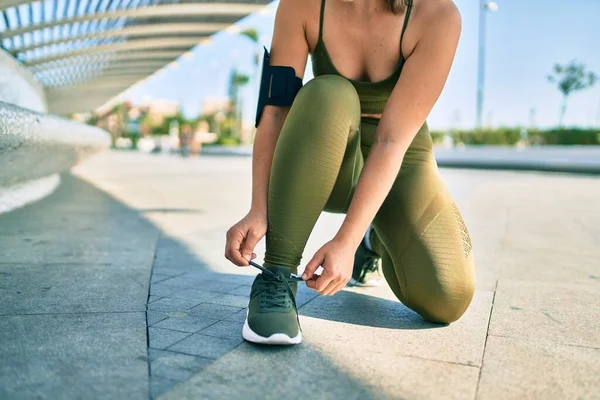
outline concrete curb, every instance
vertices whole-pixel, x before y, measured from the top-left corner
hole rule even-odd
[[[51,177],[68,170],[73,166],[92,154],[108,148],[110,144],[110,136],[101,129],[49,114],[42,113],[0,101],[0,213],[15,209],[39,199],[52,192],[60,180]]]
[[[0,167],[0,187],[10,187],[20,183],[67,171],[74,165],[94,153],[108,148],[110,144],[110,139],[107,133],[100,129],[53,115],[37,112],[4,102],[0,102]]]
[[[57,173],[46,177],[18,184],[14,186],[6,188],[0,187],[0,214],[6,213],[34,202],[51,194],[60,185],[60,177]]]
[[[600,174],[600,146],[551,146],[524,148],[518,148],[499,146],[474,146],[460,149],[435,148],[435,155],[438,166],[444,168],[455,168],[497,170],[556,172],[584,174]],[[232,147],[211,146],[203,148],[201,154],[211,156],[252,156],[252,146]]]
[[[553,172],[564,173],[587,174],[600,174],[600,166],[592,165],[580,165],[560,163],[522,162],[508,160],[501,162],[493,162],[482,160],[451,160],[437,159],[438,167],[445,168],[477,169],[488,170],[503,170],[526,171]]]

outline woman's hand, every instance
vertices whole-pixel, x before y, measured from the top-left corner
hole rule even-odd
[[[256,258],[256,254],[253,251],[257,243],[265,236],[267,229],[267,219],[265,214],[251,211],[247,215],[234,225],[227,231],[227,239],[225,251],[225,257],[237,266],[249,266],[249,260]]]
[[[343,289],[351,278],[353,268],[354,256],[357,246],[354,246],[351,242],[334,238],[318,250],[306,267],[302,277],[308,287],[317,291],[323,295],[332,295]],[[319,266],[323,266],[323,271],[321,275],[316,275],[315,272]]]

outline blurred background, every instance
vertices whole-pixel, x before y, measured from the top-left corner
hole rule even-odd
[[[463,19],[463,32],[454,64],[445,89],[428,120],[435,141],[440,145],[457,144],[533,145],[600,144],[600,85],[596,82],[600,67],[600,53],[598,49],[600,2],[592,0],[584,0],[566,3],[558,0],[488,2],[482,13],[474,0],[457,0]],[[269,48],[277,2],[222,31],[178,60],[132,87],[92,115],[83,117],[93,124],[98,119],[123,119],[122,128],[109,128],[115,135],[133,138],[155,135],[186,131],[181,137],[193,135],[191,152],[197,151],[198,143],[247,144],[252,140],[258,77],[256,60],[262,56],[262,46]],[[312,70],[309,62],[304,81],[312,79]]]
[[[152,0],[66,0],[34,2],[13,0],[3,2],[0,30],[4,50],[29,69],[46,92],[49,110],[110,131],[112,147],[154,152],[181,150],[183,154],[198,154],[202,145],[249,145],[252,141],[259,72],[263,46],[269,48],[277,2],[249,2],[249,7],[212,17],[209,11],[186,11],[185,7],[204,3]],[[600,144],[600,85],[596,82],[600,69],[600,53],[598,49],[600,3],[595,0],[579,0],[566,3],[558,0],[498,1],[456,0],[463,17],[463,32],[454,64],[444,91],[428,119],[436,143],[444,146],[485,144],[519,146],[543,145]],[[118,19],[86,18],[90,13],[123,13]],[[136,15],[135,9],[156,6],[155,13]],[[310,62],[304,80],[312,79]],[[86,99],[75,99],[81,93],[86,93]]]

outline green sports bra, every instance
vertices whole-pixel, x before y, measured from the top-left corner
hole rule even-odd
[[[399,77],[405,61],[400,47],[401,57],[398,65],[394,72],[388,77],[382,80],[374,82],[362,81],[358,81],[343,77],[354,85],[359,97],[361,106],[361,112],[365,114],[381,114],[389,97]],[[323,29],[323,21],[325,6],[325,0],[321,0],[321,4],[319,34],[318,40],[314,51],[311,55],[311,60],[314,77],[330,74],[342,76],[336,68],[331,59],[328,53],[322,37]],[[408,3],[400,40],[400,46],[402,45],[403,36],[408,24],[413,1],[409,0]]]

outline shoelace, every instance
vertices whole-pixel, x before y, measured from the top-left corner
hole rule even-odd
[[[259,269],[265,275],[269,277],[269,279],[262,279],[266,287],[267,285],[267,296],[263,299],[272,306],[283,308],[282,302],[285,301],[286,291],[291,300],[297,317],[298,325],[300,327],[298,312],[294,294],[289,282],[302,281],[302,278],[292,273],[288,278],[280,271],[275,273],[252,261],[248,261],[251,265]],[[280,290],[277,283],[284,283],[284,287],[285,291]]]

